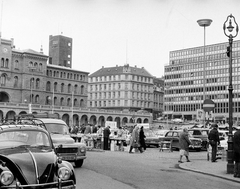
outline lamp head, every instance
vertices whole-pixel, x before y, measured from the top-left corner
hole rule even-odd
[[[234,27],[232,26],[232,22],[233,21],[229,20],[229,26],[227,28],[230,33],[233,31]]]

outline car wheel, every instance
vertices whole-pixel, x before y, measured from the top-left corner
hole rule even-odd
[[[82,159],[80,160],[75,161],[75,166],[77,167],[81,167],[83,164],[83,160]]]

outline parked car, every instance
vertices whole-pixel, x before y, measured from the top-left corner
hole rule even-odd
[[[160,137],[156,135],[153,131],[154,130],[144,130],[144,133],[146,137],[145,140],[146,147],[155,146],[155,147],[159,147],[159,143],[160,141],[159,139]]]
[[[77,142],[72,138],[70,134],[68,125],[61,119],[58,118],[56,114],[50,114],[45,113],[41,114],[31,114],[21,115],[21,117],[26,117],[30,119],[33,118],[38,121],[39,119],[38,124],[44,124],[47,130],[50,134],[54,145],[57,150],[57,154],[64,160],[71,162],[74,162],[76,167],[81,167],[83,164],[84,159],[86,159],[86,144],[78,142]]]
[[[74,169],[71,163],[63,160],[57,156],[50,134],[43,125],[36,125],[34,121],[20,119],[22,120],[14,120],[6,122],[0,124],[0,189],[9,188],[22,188],[20,189],[29,188],[60,188],[65,189],[67,188],[76,189],[76,181]]]
[[[180,132],[181,134],[182,130],[171,130],[166,133],[165,137],[161,138],[160,137],[160,141],[171,141],[171,148],[174,149],[179,150],[180,148],[179,144],[179,140]],[[198,138],[194,138],[191,134],[189,134],[189,138],[192,144],[189,147],[189,149],[199,151],[201,151],[202,145],[202,140]]]
[[[155,130],[154,133],[159,137],[164,137],[165,135],[169,130],[161,129],[157,129],[159,130]]]
[[[189,134],[190,134],[195,138],[200,138],[202,141],[202,149],[206,150],[207,149],[208,141],[208,135],[210,130],[206,128],[193,128],[188,130]]]

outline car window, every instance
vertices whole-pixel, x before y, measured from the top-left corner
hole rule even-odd
[[[50,133],[61,134],[69,134],[69,132],[68,127],[64,124],[51,123],[47,123],[44,125],[48,128],[47,129]]]
[[[206,135],[208,135],[208,131],[204,130],[202,131],[202,135],[208,136]]]
[[[35,146],[39,145],[50,146],[49,138],[48,137],[45,132],[40,131],[26,130],[22,130],[20,131],[8,131],[1,133],[0,134],[0,150],[1,148],[12,147],[17,147],[23,145]]]
[[[178,135],[179,137],[178,132],[173,132],[173,137],[178,137]]]
[[[172,132],[168,132],[166,135],[166,137],[172,137]]]

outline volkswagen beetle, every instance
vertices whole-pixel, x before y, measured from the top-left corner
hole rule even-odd
[[[0,189],[9,188],[48,188],[76,189],[76,180],[72,164],[59,158],[53,145],[50,135],[46,129],[39,125],[35,124],[33,120],[19,121],[14,120],[12,123],[1,123],[0,126]]]

